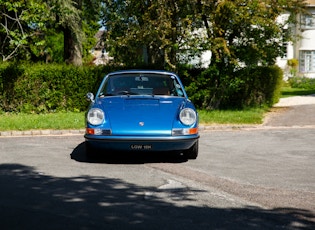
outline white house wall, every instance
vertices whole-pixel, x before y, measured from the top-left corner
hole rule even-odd
[[[285,72],[285,78],[290,77],[290,71],[286,61],[294,58],[299,61],[299,76],[302,76],[311,78],[315,78],[315,0],[307,0],[308,4],[309,4],[307,9],[311,16],[313,14],[312,23],[309,25],[303,25],[303,16],[298,16],[301,24],[291,28],[293,30],[297,40],[293,43],[288,43],[286,48],[287,48],[286,56],[282,58],[277,58],[277,65],[282,68]],[[278,23],[284,23],[287,18],[287,13],[278,18]],[[301,58],[304,51],[310,53],[307,58]],[[310,65],[314,66],[313,70],[307,70],[310,68],[305,68],[305,65]]]
[[[295,48],[295,53],[294,57],[299,60],[300,65],[299,66],[299,71],[301,76],[303,76],[311,78],[315,78],[315,0],[307,1],[309,4],[307,11],[311,14],[309,15],[313,15],[312,20],[307,22],[309,23],[310,21],[311,25],[305,25],[303,21],[303,16],[301,16],[301,25],[299,25],[296,31],[297,31],[297,36],[299,36],[298,42],[296,43]],[[307,52],[313,55],[308,55],[308,58],[303,58],[302,54],[306,52]],[[312,65],[313,69],[311,70],[307,70],[309,69],[304,66],[307,65]]]

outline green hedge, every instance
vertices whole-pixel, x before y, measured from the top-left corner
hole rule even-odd
[[[86,93],[92,91],[93,93],[106,73],[111,71],[110,67],[79,67],[66,65],[44,64],[16,64],[15,63],[0,65],[0,88],[1,92],[0,99],[0,110],[4,111],[15,112],[35,113],[59,111],[84,111],[89,103],[85,99]]]
[[[183,77],[188,95],[198,108],[207,109],[241,109],[247,107],[253,107],[270,106],[279,101],[280,96],[280,92],[283,76],[282,70],[277,66],[264,67],[246,68],[230,73],[225,73],[216,69],[214,65],[208,69],[202,71],[193,69],[189,70],[181,70],[181,74]]]
[[[243,83],[238,94],[239,95],[241,104],[248,106],[259,106],[264,105],[271,106],[279,101],[281,93],[281,88],[283,80],[283,72],[281,68],[277,66],[270,66],[268,67],[259,67],[246,69],[238,72],[239,78],[243,80]]]
[[[103,66],[95,67],[91,66],[77,67],[68,65],[52,64],[30,64],[0,63],[0,111],[9,112],[40,113],[59,111],[85,111],[88,105],[85,96],[87,92],[95,92],[105,74],[123,68],[120,66]],[[179,74],[185,85],[188,95],[198,108],[216,109],[252,107],[266,105],[271,106],[279,100],[282,77],[282,72],[280,68],[275,66],[269,67],[264,67],[248,68],[233,72],[232,74],[224,74],[212,66],[207,70],[183,68],[179,69]]]

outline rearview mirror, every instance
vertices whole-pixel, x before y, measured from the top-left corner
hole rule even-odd
[[[94,102],[94,94],[90,92],[86,94],[86,99],[89,101]]]

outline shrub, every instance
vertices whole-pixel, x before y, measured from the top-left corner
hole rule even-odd
[[[19,76],[22,74],[23,70],[22,68],[14,63],[1,63],[0,80],[0,87],[1,91],[0,98],[0,110],[9,111],[15,110],[14,109],[14,104],[12,104],[12,100],[13,102],[15,97],[15,92],[14,87],[15,89],[15,83]]]
[[[293,88],[297,88],[308,89],[315,90],[315,80],[314,78],[298,77],[291,77],[293,78],[289,78],[288,81],[291,87]]]
[[[85,99],[85,94],[88,92],[94,92],[107,71],[105,67],[78,67],[66,65],[48,64],[50,65],[42,64],[11,64],[0,68],[0,81],[2,85],[1,96],[0,94],[1,109],[4,111],[9,111],[35,113],[58,111],[84,111],[89,103]]]
[[[115,70],[122,69],[122,66],[100,66],[96,67],[90,66],[77,67],[63,64],[34,64],[0,63],[0,111],[9,112],[41,113],[57,111],[85,111],[88,105],[85,96],[87,92],[96,92],[99,85],[105,74]],[[282,77],[282,72],[280,68],[275,66],[267,67],[246,68],[230,73],[218,70],[214,64],[207,69],[192,69],[185,67],[181,67],[178,72],[186,88],[188,95],[198,108],[215,109],[235,108],[254,107],[266,105],[270,106],[279,100]]]
[[[299,63],[298,59],[290,59],[287,61],[287,65],[288,65],[290,69],[289,72],[290,70],[290,75],[294,77],[297,76],[298,70],[297,70]]]
[[[182,69],[180,72],[184,77],[184,81],[187,85],[186,89],[188,94],[197,107],[203,109],[225,109],[264,106],[270,106],[279,101],[283,74],[282,70],[276,66],[265,67],[245,68],[228,74],[218,70],[215,66],[212,66],[207,69],[199,72],[193,69],[184,71]]]
[[[251,107],[267,105],[267,106],[271,106],[279,101],[280,95],[281,85],[282,87],[283,71],[277,66],[271,66],[267,67],[261,67],[249,68],[242,70],[238,72],[240,78],[244,80],[243,88],[238,92],[241,93],[239,101],[241,102],[243,106],[249,106]]]

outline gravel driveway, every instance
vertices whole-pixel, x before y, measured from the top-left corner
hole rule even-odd
[[[285,98],[281,98],[279,102],[275,104],[271,111],[266,117],[263,126],[267,126],[278,127],[282,126],[285,127],[308,127],[315,126],[315,95],[310,95],[306,96],[297,96]]]

